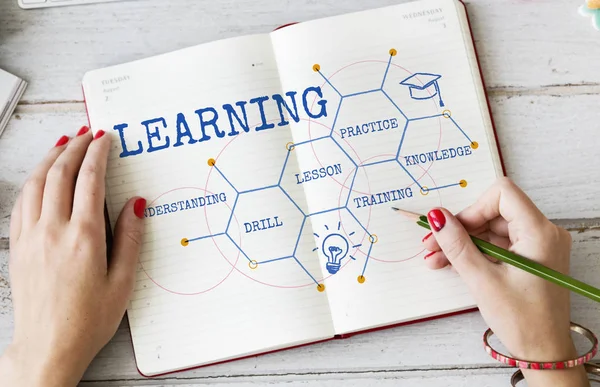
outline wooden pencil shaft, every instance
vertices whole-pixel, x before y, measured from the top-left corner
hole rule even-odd
[[[532,260],[503,249],[479,238],[471,236],[471,238],[480,251],[485,254],[544,279],[598,302],[600,302],[600,289],[589,285]],[[417,222],[418,226],[431,230],[426,217],[422,216]]]

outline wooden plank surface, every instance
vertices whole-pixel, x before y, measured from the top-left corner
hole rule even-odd
[[[362,387],[367,386],[390,387],[429,387],[440,386],[443,380],[443,387],[506,387],[513,370],[504,369],[462,370],[449,370],[392,372],[380,373],[375,372],[355,373],[343,373],[273,376],[222,378],[214,378],[203,380],[204,385],[208,385],[216,387],[249,387],[262,386],[285,387],[323,386],[332,387]],[[104,387],[131,386],[148,387],[152,386],[175,387],[187,387],[198,386],[197,380],[191,383],[186,379],[176,378],[178,379],[162,380],[158,381],[150,380],[142,382],[128,381],[90,382],[82,382],[79,387],[91,387],[100,385]]]
[[[0,3],[0,67],[20,75],[32,83],[23,97],[27,103],[54,101],[82,101],[80,81],[86,71],[150,56],[214,40],[247,34],[268,32],[281,24],[329,16],[403,2],[398,0],[345,1],[327,0],[257,0],[183,1],[145,0],[23,12],[17,7],[16,0],[5,0]],[[600,73],[594,65],[600,63],[600,42],[589,21],[578,15],[577,8],[584,0],[547,0],[529,1],[507,0],[469,0],[468,7],[481,63],[489,87],[496,89],[507,89],[519,92],[553,92],[544,86],[579,85],[574,89],[583,92],[600,90]]]
[[[481,336],[486,327],[479,314],[475,312],[462,315],[357,336],[352,338],[324,343],[175,374],[156,379],[168,384],[169,380],[205,382],[226,378],[240,378],[245,383],[259,381],[266,377],[273,377],[273,382],[280,383],[278,376],[303,379],[316,375],[323,375],[334,379],[339,374],[362,374],[380,379],[386,379],[389,372],[392,379],[411,371],[470,369],[483,368],[493,370],[501,366],[484,353],[481,343]],[[85,381],[117,381],[125,383],[144,380],[136,371],[127,323],[123,322],[116,336],[100,353],[94,361],[85,376]],[[573,232],[572,274],[582,280],[600,287],[597,253],[600,249],[600,229],[581,233]],[[599,307],[589,300],[574,294],[572,308],[572,320],[600,333],[600,321],[597,317]],[[5,281],[0,283],[0,350],[9,343],[12,324],[11,306],[8,297],[10,292]],[[1,251],[0,262],[7,262],[8,251]],[[2,265],[0,277],[6,278],[6,266]],[[468,378],[464,385],[475,385]],[[314,386],[322,382],[316,380]]]

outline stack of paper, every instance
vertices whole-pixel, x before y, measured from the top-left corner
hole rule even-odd
[[[20,98],[24,92],[27,85],[27,83],[21,79],[11,74],[0,69],[0,135],[2,134]]]

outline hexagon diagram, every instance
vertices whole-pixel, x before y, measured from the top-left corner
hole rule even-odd
[[[383,160],[392,158],[397,154],[399,141],[400,143],[408,121],[401,111],[394,106],[381,90],[377,90],[349,96],[343,98],[333,130],[333,138],[346,153],[356,158],[356,162],[360,165],[368,164]],[[377,141],[380,145],[375,148],[371,146],[371,142],[364,141],[364,137],[368,137],[373,141]],[[364,112],[361,107],[374,105],[378,107]]]
[[[386,91],[393,59],[398,53],[392,47],[384,72],[372,88],[343,95],[333,81],[324,75],[318,63],[311,68],[323,79],[323,87],[339,99],[329,134],[281,145],[287,151],[277,184],[242,190],[219,167],[214,159],[209,159],[208,164],[236,193],[226,228],[220,232],[181,240],[182,247],[203,239],[225,236],[241,254],[240,260],[245,259],[251,270],[280,261],[294,262],[310,279],[321,293],[326,288],[319,276],[311,272],[299,257],[299,244],[303,251],[307,241],[301,242],[302,235],[314,235],[314,254],[320,257],[322,273],[335,275],[349,262],[365,256],[356,278],[359,285],[366,282],[366,272],[376,245],[380,238],[389,239],[402,230],[395,230],[376,218],[371,219],[371,214],[386,210],[397,202],[400,207],[422,210],[438,204],[436,196],[442,189],[465,189],[468,185],[467,179],[455,173],[480,146],[459,124],[443,97],[442,75],[431,73],[410,73],[394,82],[392,91]],[[322,224],[318,218],[326,214],[335,215],[339,221]],[[405,112],[429,111],[426,115],[410,117]],[[429,172],[435,167],[443,177],[434,179]],[[404,250],[417,250],[419,246],[403,246]],[[422,104],[428,104],[428,110],[421,109]],[[397,101],[407,106],[404,111]],[[383,246],[380,253],[391,248]],[[370,74],[369,83],[375,78]]]

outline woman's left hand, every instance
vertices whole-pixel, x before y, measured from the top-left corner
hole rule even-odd
[[[15,323],[13,340],[0,359],[0,385],[33,387],[76,386],[90,362],[115,333],[123,316],[134,286],[136,268],[143,230],[144,199],[134,197],[126,203],[116,225],[113,249],[108,259],[107,254],[104,214],[105,176],[111,139],[100,130],[94,137],[88,127],[83,127],[73,139],[63,136],[38,166],[25,184],[12,212],[10,236],[10,275]]]

